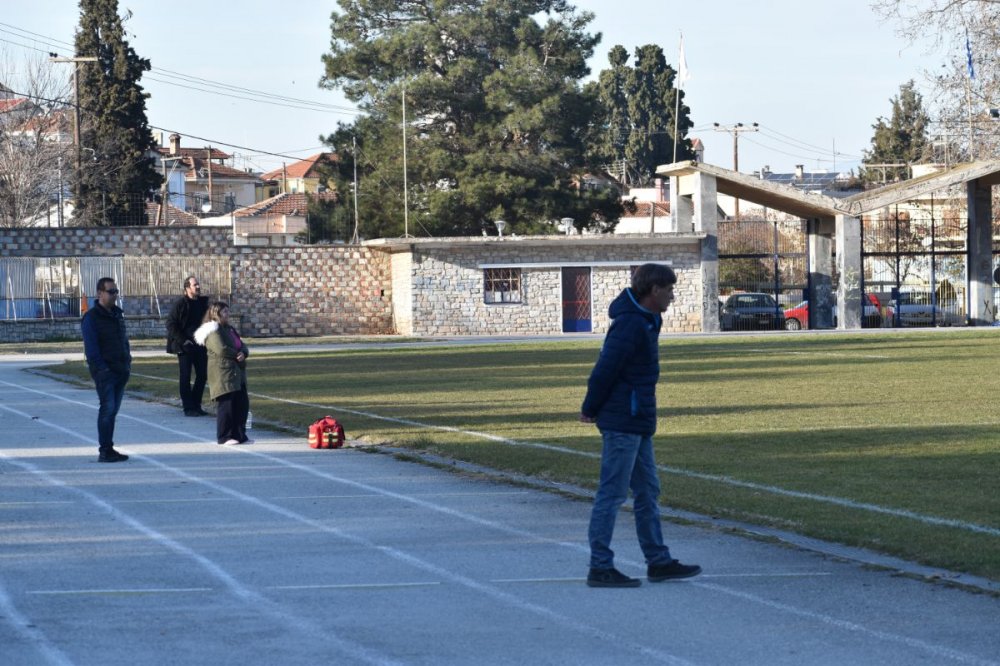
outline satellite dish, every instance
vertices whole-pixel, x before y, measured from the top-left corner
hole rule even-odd
[[[498,235],[501,237],[503,236],[503,232],[507,225],[507,222],[503,220],[496,220],[495,225],[498,231]]]
[[[211,202],[206,202],[201,205],[201,209],[203,213],[207,213],[211,212],[212,208],[212,206]]]

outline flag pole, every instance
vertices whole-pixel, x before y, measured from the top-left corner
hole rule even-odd
[[[679,108],[681,92],[684,82],[687,77],[687,67],[684,54],[683,39],[683,34],[681,31],[680,36],[680,43],[678,67],[678,84],[676,89],[675,110],[675,126],[674,131],[673,162],[677,163],[678,129],[679,131]]]

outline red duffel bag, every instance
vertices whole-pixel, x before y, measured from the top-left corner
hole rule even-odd
[[[342,447],[345,440],[345,434],[342,425],[335,419],[330,416],[326,416],[311,425],[308,432],[308,440],[310,448],[321,449],[332,449]]]

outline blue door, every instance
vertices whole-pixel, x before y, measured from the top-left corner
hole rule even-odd
[[[589,267],[563,267],[562,275],[563,332],[592,332],[591,309],[591,271]]]

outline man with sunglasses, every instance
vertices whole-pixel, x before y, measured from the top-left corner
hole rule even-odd
[[[119,291],[113,278],[103,277],[97,281],[97,297],[82,319],[81,326],[87,363],[96,388],[100,403],[97,422],[99,446],[99,463],[124,462],[129,457],[114,450],[113,438],[116,418],[130,374],[131,360],[130,349],[123,312],[116,304]]]

